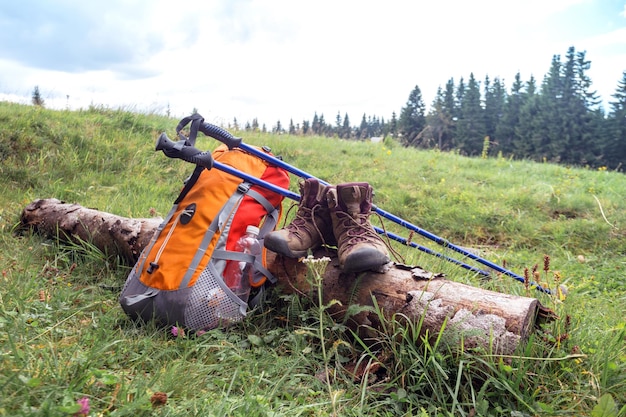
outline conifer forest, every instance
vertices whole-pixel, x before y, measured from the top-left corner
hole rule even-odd
[[[547,73],[541,81],[532,77],[524,81],[519,71],[514,77],[512,85],[508,86],[499,78],[477,80],[471,72],[467,79],[449,80],[437,90],[435,99],[427,112],[419,84],[414,87],[399,114],[393,113],[390,118],[363,115],[359,125],[353,125],[348,115],[338,113],[334,121],[327,121],[323,115],[314,114],[312,121],[305,120],[294,124],[293,119],[286,128],[279,121],[271,128],[273,132],[300,135],[322,135],[357,140],[388,136],[394,137],[406,146],[456,152],[469,156],[499,155],[503,157],[624,171],[626,163],[626,69],[617,81],[613,96],[602,105],[602,98],[592,89],[592,81],[587,74],[591,64],[584,53],[570,46],[565,57],[554,54]],[[255,119],[241,127],[247,130],[267,130]],[[240,128],[235,118],[235,128]]]

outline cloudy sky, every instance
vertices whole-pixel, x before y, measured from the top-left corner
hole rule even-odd
[[[235,116],[240,123],[256,118],[270,129],[279,119],[285,127],[292,118],[295,124],[321,114],[330,122],[347,113],[353,126],[359,123],[364,114],[390,119],[392,112],[399,114],[414,86],[420,86],[427,107],[431,103],[438,87],[473,73],[478,80],[500,77],[508,89],[517,71],[526,82],[532,74],[539,82],[548,71],[553,54],[564,57],[570,45],[585,53],[592,66],[588,73],[602,99],[609,101],[626,68],[626,0],[440,0],[436,1],[304,0],[25,0],[0,2],[0,99],[29,103],[33,88],[38,85],[47,107],[79,109],[92,105],[164,113],[169,108],[174,117],[188,116],[195,107],[209,121],[228,124]]]

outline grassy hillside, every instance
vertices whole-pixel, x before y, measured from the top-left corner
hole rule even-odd
[[[0,386],[0,415],[73,415],[78,398],[89,398],[93,415],[349,415],[583,415],[626,416],[626,396],[626,202],[626,176],[621,173],[508,160],[494,155],[484,159],[470,159],[454,154],[403,148],[388,138],[383,145],[326,138],[235,132],[251,145],[268,145],[287,162],[333,183],[367,180],[374,186],[376,205],[460,246],[477,249],[483,257],[522,275],[525,268],[538,270],[537,280],[551,288],[562,282],[570,290],[565,301],[532,290],[504,275],[482,280],[462,268],[419,251],[396,245],[405,262],[446,274],[452,279],[508,293],[536,296],[561,318],[541,331],[513,358],[496,358],[478,353],[458,353],[450,346],[412,343],[400,327],[397,338],[381,335],[380,352],[365,352],[339,323],[332,324],[312,300],[274,295],[273,302],[241,325],[226,331],[213,331],[199,338],[173,338],[159,328],[136,327],[127,321],[116,300],[129,268],[87,247],[68,247],[34,236],[13,233],[21,210],[34,199],[52,197],[128,217],[146,217],[166,214],[192,165],[154,153],[154,141],[161,130],[173,137],[177,119],[99,108],[76,112],[56,111],[2,102],[0,106]],[[384,372],[367,380],[352,379],[347,365],[374,357],[383,363]],[[459,256],[426,239],[414,237],[418,243],[453,257]],[[334,369],[332,384],[326,384],[319,375],[326,365]],[[167,405],[154,406],[150,398],[161,392],[168,395]],[[409,232],[385,219],[383,227],[407,237]],[[219,143],[203,136],[196,145],[211,150]],[[292,178],[292,190],[297,191],[297,178]]]

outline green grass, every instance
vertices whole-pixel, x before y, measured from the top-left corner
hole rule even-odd
[[[626,393],[626,177],[621,173],[510,160],[496,156],[470,159],[453,154],[404,148],[388,138],[383,145],[326,138],[238,132],[249,144],[269,146],[289,163],[332,183],[366,181],[374,185],[376,205],[460,246],[477,249],[481,256],[521,274],[537,265],[537,280],[554,289],[558,281],[570,289],[565,301],[535,291],[509,277],[496,274],[486,281],[458,266],[419,251],[396,245],[405,262],[446,274],[451,279],[507,293],[534,296],[560,316],[540,330],[512,357],[495,357],[486,352],[459,352],[457,341],[420,336],[421,322],[407,324],[400,315],[385,322],[385,331],[372,329],[374,342],[365,343],[329,317],[317,293],[299,297],[274,292],[267,304],[244,322],[227,330],[177,338],[153,326],[136,326],[127,319],[116,301],[129,268],[87,246],[61,244],[14,230],[23,207],[37,198],[56,198],[132,218],[166,214],[192,166],[154,152],[154,141],[161,130],[173,137],[177,119],[96,107],[77,112],[57,111],[2,102],[0,106],[0,410],[0,416],[69,416],[78,411],[76,400],[88,397],[92,415],[129,416],[155,415],[338,416],[532,416],[537,415],[626,416]],[[450,256],[460,256],[416,234],[413,241]],[[408,238],[408,231],[374,216],[371,222]],[[198,147],[213,150],[218,142],[199,137]],[[165,406],[150,402],[156,392],[168,395]],[[291,190],[298,191],[297,178],[292,178]],[[546,272],[543,267],[546,254],[551,262]]]

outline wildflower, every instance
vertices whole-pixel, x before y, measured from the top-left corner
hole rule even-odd
[[[544,255],[544,264],[543,268],[544,272],[548,272],[550,269],[550,258],[548,255]]]
[[[530,281],[529,275],[529,271],[527,267],[525,267],[524,270],[524,285],[527,292],[528,292]]]
[[[175,337],[184,337],[185,335],[184,330],[181,328],[176,327],[178,326],[172,326],[171,330],[171,334]]]
[[[73,416],[77,417],[86,416],[88,415],[90,411],[89,398],[87,397],[82,397],[81,399],[77,400],[77,404],[80,406],[80,410],[73,415]]]
[[[302,260],[303,263],[311,264],[322,263],[327,263],[331,261],[332,260],[328,257],[314,258],[313,255],[310,255],[303,259]]]

